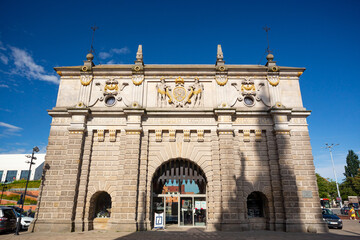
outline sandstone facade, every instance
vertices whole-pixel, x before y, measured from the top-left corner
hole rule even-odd
[[[52,121],[45,163],[48,168],[44,176],[36,221],[32,229],[36,231],[86,231],[96,228],[97,223],[93,216],[95,203],[100,193],[106,192],[111,198],[111,217],[100,221],[101,226],[108,229],[133,231],[152,229],[153,223],[152,199],[153,195],[152,182],[157,170],[165,163],[173,159],[183,159],[200,167],[206,177],[206,197],[207,211],[206,228],[210,230],[237,230],[266,229],[280,231],[306,231],[316,228],[318,232],[328,231],[322,219],[306,118],[311,113],[303,107],[298,79],[305,68],[278,67],[270,53],[266,66],[252,65],[225,65],[219,46],[216,65],[143,65],[141,46],[134,65],[104,65],[94,66],[90,53],[83,66],[55,68],[61,79],[56,107],[49,111]],[[264,216],[256,218],[248,217],[247,197],[254,192],[262,194],[264,201]]]

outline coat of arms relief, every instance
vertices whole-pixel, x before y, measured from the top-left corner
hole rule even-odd
[[[203,106],[203,94],[204,88],[203,84],[199,82],[199,78],[194,78],[194,83],[187,88],[185,88],[184,81],[183,77],[179,77],[175,79],[175,86],[172,86],[166,83],[165,78],[161,78],[159,83],[156,85],[157,93],[157,107],[164,107],[168,106],[173,107],[181,107],[179,108],[188,107]]]

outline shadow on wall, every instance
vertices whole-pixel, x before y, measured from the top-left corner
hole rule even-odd
[[[233,178],[236,187],[234,192],[227,198],[224,194],[224,185],[223,187],[221,215],[220,223],[215,225],[215,230],[226,231],[237,231],[260,230],[307,232],[307,230],[301,219],[298,192],[294,170],[292,165],[293,159],[291,152],[291,144],[289,136],[276,136],[272,133],[263,131],[261,141],[256,141],[252,137],[250,142],[244,143],[241,138],[238,146],[234,146],[235,161],[240,161],[240,171],[235,167]],[[254,151],[243,151],[253,145]],[[282,147],[278,152],[277,146]]]

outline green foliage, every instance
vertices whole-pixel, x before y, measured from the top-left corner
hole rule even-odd
[[[337,195],[337,192],[336,185],[335,181],[329,180],[331,179],[326,179],[322,177],[318,174],[316,174],[317,181],[319,193],[319,197],[322,198],[326,198],[335,199]]]
[[[359,158],[357,154],[355,154],[353,150],[349,150],[348,154],[346,158],[347,167],[346,165],[345,168],[345,172],[344,174],[346,178],[353,177],[354,177],[358,174],[358,170],[360,167],[360,163]]]
[[[11,194],[7,195],[3,195],[2,199],[7,200],[18,201],[20,199],[20,195],[16,194]],[[23,204],[28,205],[35,205],[37,202],[37,200],[29,199],[27,196],[25,199],[25,203]],[[6,205],[9,205],[7,202]]]
[[[25,188],[26,184],[26,180],[19,180],[12,182],[8,184],[7,183],[8,189],[19,188]],[[41,180],[35,180],[33,181],[29,181],[28,186],[28,188],[39,188],[40,186]]]
[[[341,184],[339,188],[340,188],[341,196],[343,200],[347,200],[349,195],[350,196],[360,196],[360,163],[359,158],[357,154],[355,154],[353,150],[349,150],[346,160],[347,165],[345,167],[345,172],[344,174],[346,178],[344,182]]]

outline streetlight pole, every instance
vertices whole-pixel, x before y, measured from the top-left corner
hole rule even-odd
[[[334,164],[332,153],[332,148],[339,145],[340,144],[337,144],[333,145],[335,144],[328,145],[330,144],[326,143],[326,147],[325,148],[329,149],[331,159],[333,168],[333,172],[335,177],[335,179],[337,190],[338,196],[340,199],[340,205],[341,209],[343,207],[342,202],[341,196],[340,193],[338,184],[337,177],[335,169]]]
[[[39,152],[39,148],[37,146],[33,148],[32,155],[30,156],[25,156],[31,158],[31,160],[26,162],[26,163],[30,163],[28,176],[27,179],[26,185],[23,198],[20,199],[22,205],[21,207],[21,211],[17,225],[15,235],[19,235],[19,233],[21,222],[22,215],[24,203],[25,202],[26,194],[27,189],[29,180],[30,179],[31,169],[32,165],[36,163],[33,162],[33,160],[36,160],[36,157],[34,157],[35,152]]]

